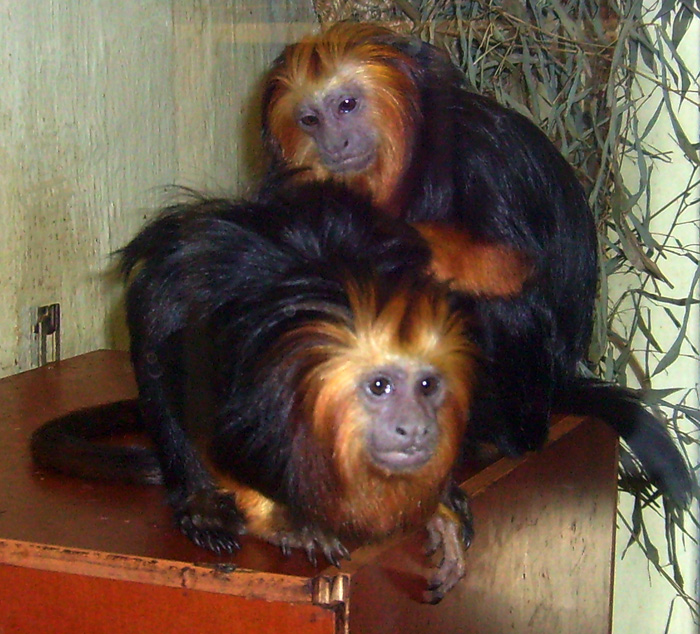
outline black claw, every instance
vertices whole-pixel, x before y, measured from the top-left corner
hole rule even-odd
[[[185,531],[185,533],[194,543],[200,547],[211,551],[218,555],[232,554],[240,549],[240,544],[232,536],[222,533],[207,531],[193,531],[191,532]]]
[[[327,551],[324,553],[326,558],[331,564],[337,568],[340,568],[340,560],[336,553],[335,553],[331,551]]]
[[[316,550],[312,547],[308,547],[307,546],[306,551],[307,558],[312,565],[315,566],[317,565],[317,559],[315,551]]]
[[[426,603],[432,605],[436,605],[440,603],[444,597],[446,593],[435,590],[429,590],[426,599]]]

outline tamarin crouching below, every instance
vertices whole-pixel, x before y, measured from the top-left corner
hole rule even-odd
[[[259,203],[200,198],[167,208],[121,251],[121,266],[127,281],[127,311],[133,365],[137,381],[139,421],[153,441],[158,460],[148,449],[98,446],[94,437],[116,431],[113,415],[134,414],[135,403],[122,403],[70,414],[37,430],[31,444],[37,463],[88,477],[164,483],[179,527],[194,543],[217,552],[235,552],[240,534],[249,533],[284,548],[320,552],[335,564],[347,554],[342,540],[376,541],[412,528],[426,526],[431,548],[442,547],[444,557],[429,585],[429,599],[439,600],[465,573],[464,552],[473,535],[467,498],[452,480],[473,399],[477,355],[468,333],[468,315],[451,307],[447,288],[430,274],[431,250],[418,231],[378,216],[366,201],[335,185],[318,183],[282,191]],[[206,403],[194,409],[189,401],[193,377],[206,386]]]

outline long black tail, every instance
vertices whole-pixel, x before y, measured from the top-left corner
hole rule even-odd
[[[139,433],[144,431],[136,400],[124,400],[75,411],[46,423],[37,429],[31,437],[31,454],[36,464],[42,467],[85,479],[134,484],[162,484],[161,470],[155,452],[146,447],[134,445],[119,445],[101,441],[131,433]]]
[[[625,441],[641,465],[645,476],[671,501],[681,508],[686,508],[698,490],[698,485],[684,457],[673,441],[665,425],[645,409],[637,393],[625,388],[595,379],[579,378],[562,390],[555,404],[555,410],[562,413],[594,417],[610,425]]]

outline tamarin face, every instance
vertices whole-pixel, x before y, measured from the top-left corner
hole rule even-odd
[[[443,293],[434,287],[396,290],[387,302],[379,301],[371,288],[349,286],[350,311],[347,320],[311,321],[287,334],[273,355],[300,369],[298,394],[302,399],[296,404],[297,419],[311,426],[303,434],[316,439],[314,456],[327,455],[328,477],[336,481],[342,499],[333,500],[335,519],[368,531],[373,522],[396,523],[396,517],[375,508],[378,499],[395,506],[399,514],[423,513],[411,503],[421,499],[425,508],[435,502],[453,468],[467,421],[474,380],[474,347],[465,335],[463,321],[450,310]]]
[[[314,144],[319,160],[324,167],[333,173],[360,172],[366,169],[375,162],[377,154],[377,135],[371,124],[368,99],[359,83],[349,79],[338,83],[334,82],[322,86],[316,91],[301,98],[293,113],[298,127]]]
[[[419,469],[433,457],[439,438],[438,413],[444,401],[445,393],[444,379],[435,368],[429,365],[417,366],[397,363],[376,369],[363,379],[358,387],[358,397],[372,424],[365,434],[369,457],[380,470],[396,474],[409,473]]]
[[[285,49],[268,77],[263,106],[263,123],[268,141],[283,164],[295,168],[306,168],[308,178],[341,180],[368,192],[379,206],[388,203],[409,163],[420,118],[420,98],[412,73],[417,70],[415,61],[392,46],[378,39],[389,32],[377,26],[338,24],[319,36],[310,37]]]

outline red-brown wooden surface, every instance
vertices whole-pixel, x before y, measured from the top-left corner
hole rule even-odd
[[[467,474],[464,487],[473,497],[477,537],[468,554],[469,571],[464,581],[438,607],[419,603],[427,572],[422,532],[390,544],[360,548],[342,568],[314,568],[299,553],[286,560],[275,547],[244,537],[242,551],[233,557],[218,557],[194,546],[175,530],[161,489],[89,483],[37,470],[27,454],[29,434],[43,422],[73,409],[132,396],[136,392],[126,354],[102,350],[0,381],[0,472],[0,632],[238,632],[348,632],[353,634],[406,633],[473,633],[601,634],[609,632],[612,556],[616,494],[616,439],[611,432],[597,421],[565,419],[553,425],[552,440],[544,451],[517,461],[503,459]],[[339,582],[328,597],[318,590],[326,576]],[[334,604],[334,610],[314,602]]]

